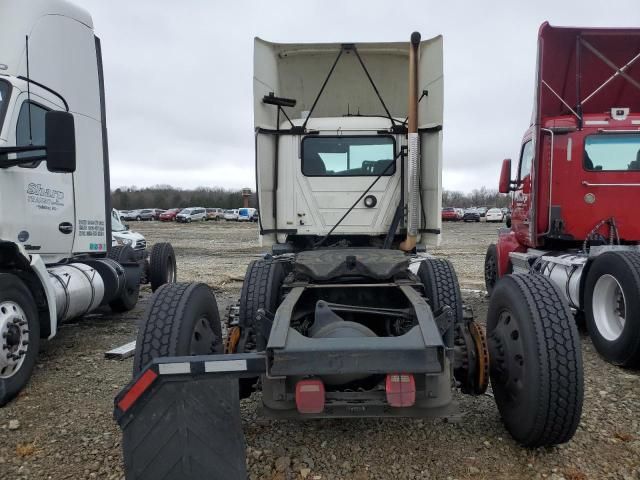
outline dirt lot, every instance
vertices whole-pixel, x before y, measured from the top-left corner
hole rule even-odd
[[[528,451],[517,447],[503,428],[491,395],[478,398],[458,397],[466,417],[457,425],[434,421],[364,419],[299,422],[257,419],[258,394],[242,402],[251,479],[389,479],[541,478],[574,480],[612,478],[617,479],[640,479],[640,374],[608,365],[598,357],[587,337],[582,336],[585,365],[585,405],[581,424],[573,441],[561,447]],[[135,338],[136,323],[151,293],[144,288],[138,308],[125,315],[111,315],[107,310],[63,326],[55,340],[44,344],[34,376],[22,396],[0,411],[0,479],[122,479],[119,429],[112,420],[112,398],[130,378],[132,361],[106,361],[103,352]],[[155,223],[131,224],[152,242],[170,240],[176,248],[180,281],[205,281],[214,288],[221,310],[237,299],[247,262],[260,252],[255,226],[220,222],[185,226]],[[484,320],[487,302],[483,295],[472,291],[483,287],[482,266],[486,245],[495,237],[496,225],[455,223],[444,225],[444,245],[433,253],[452,259],[458,272],[467,303],[472,305],[478,318]]]

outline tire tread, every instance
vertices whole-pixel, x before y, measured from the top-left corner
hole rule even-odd
[[[152,247],[149,269],[149,279],[153,293],[166,282],[167,260],[173,262],[174,274],[177,273],[174,250],[171,244],[167,242],[163,242],[157,243]]]
[[[172,283],[162,285],[153,295],[142,319],[137,338],[133,369],[134,375],[141,371],[149,361],[155,358],[174,355],[183,326],[182,322],[175,320],[180,318],[189,300],[190,295],[198,288],[210,288],[202,283]]]
[[[528,438],[521,440],[522,445],[529,447],[549,446],[564,443],[570,440],[574,435],[581,417],[583,398],[583,369],[579,335],[571,313],[557,288],[544,276],[532,274],[516,274],[509,277],[516,283],[526,299],[530,312],[534,315],[539,364],[541,373],[539,381],[539,391],[544,392],[537,407],[537,427]]]
[[[428,292],[434,292],[434,298],[428,298],[428,302],[432,309],[437,310],[447,305],[454,311],[454,322],[458,323],[463,321],[463,301],[455,269],[449,260],[440,258],[429,258],[421,263],[419,270],[419,275],[424,285],[428,297],[432,296]]]

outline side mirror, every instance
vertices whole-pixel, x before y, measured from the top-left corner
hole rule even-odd
[[[130,230],[130,226],[127,224],[125,225],[124,226],[126,231],[129,231]]]
[[[499,192],[505,194],[509,193],[511,190],[511,159],[504,159],[502,165],[499,183]]]
[[[52,172],[59,173],[71,173],[76,171],[76,154],[75,133],[74,118],[72,113],[60,111],[48,111],[45,116],[45,138],[47,162],[47,169]]]

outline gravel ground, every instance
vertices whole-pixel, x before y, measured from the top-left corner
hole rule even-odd
[[[257,416],[259,393],[242,402],[248,464],[252,479],[284,480],[289,479],[389,479],[546,478],[555,480],[612,479],[640,479],[640,373],[610,366],[597,356],[588,338],[582,335],[585,366],[585,405],[582,421],[574,440],[560,447],[530,451],[517,447],[502,426],[491,395],[474,398],[458,396],[465,418],[458,424],[427,420],[366,419],[352,420],[320,420],[304,422],[266,420]],[[136,323],[151,293],[144,287],[138,308],[124,315],[113,315],[107,310],[64,325],[55,339],[44,344],[35,373],[21,396],[0,411],[0,479],[122,479],[119,429],[111,418],[113,397],[130,378],[132,361],[105,361],[103,352],[135,337]],[[170,240],[176,249],[180,281],[205,281],[215,289],[221,311],[238,298],[246,264],[260,252],[254,225],[219,222],[182,226],[154,222],[131,225],[151,242]],[[488,300],[475,290],[483,288],[482,266],[486,247],[494,238],[498,225],[445,223],[443,245],[433,253],[451,259],[456,267],[467,304],[472,306],[479,321],[484,321]]]

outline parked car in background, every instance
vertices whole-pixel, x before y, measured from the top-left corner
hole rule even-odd
[[[442,208],[442,213],[441,213],[443,222],[444,221],[456,221],[460,219],[458,214],[457,209],[456,209],[452,207],[444,207],[446,208]]]
[[[176,215],[181,212],[182,209],[178,208],[173,208],[165,211],[159,215],[159,220],[162,221],[166,222],[171,221],[175,221]]]
[[[206,208],[206,220],[213,220],[217,221],[223,218],[224,214],[224,210],[221,208]]]
[[[206,209],[199,207],[192,207],[190,208],[186,208],[176,215],[176,221],[183,223],[190,223],[194,221],[202,221],[206,219]]]
[[[238,219],[238,209],[228,209],[230,210],[225,210],[224,215],[224,219],[227,221],[237,221]]]
[[[458,219],[461,220],[463,219],[464,213],[464,209],[460,208],[455,208],[457,215]]]
[[[141,209],[143,210],[139,210],[136,216],[136,220],[139,221],[148,221],[155,220],[156,218],[156,214],[155,209]]]
[[[486,207],[479,207],[476,209],[480,216],[481,217],[485,217],[488,210],[488,208]]]
[[[120,220],[122,213],[114,209],[111,216],[112,246],[121,245],[127,245],[131,246],[136,254],[136,258],[141,259],[145,257],[147,244],[144,236],[139,233],[131,231],[128,226],[124,225]]]
[[[154,209],[154,218],[155,220],[159,220],[160,219],[160,215],[166,211],[165,209]]]
[[[129,210],[122,216],[124,217],[123,220],[128,221],[136,220],[138,218],[136,218],[140,210]]]
[[[501,208],[492,208],[487,211],[486,216],[486,221],[489,222],[503,222],[505,216]]]
[[[240,221],[255,221],[254,216],[257,210],[254,208],[242,208],[238,210],[238,216],[237,220]]]
[[[125,220],[126,215],[131,211],[129,210],[114,210],[116,213],[117,211],[118,217],[121,222]]]
[[[465,210],[463,218],[464,223],[465,222],[480,222],[480,214],[478,210],[474,208],[470,208],[470,209]]]

